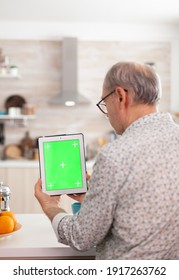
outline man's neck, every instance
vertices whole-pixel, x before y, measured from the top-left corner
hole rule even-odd
[[[131,107],[130,109],[130,113],[128,115],[126,119],[126,128],[132,123],[138,119],[146,115],[147,115],[158,112],[158,110],[157,106],[152,105],[148,105],[140,104],[139,105],[135,106],[137,105]]]

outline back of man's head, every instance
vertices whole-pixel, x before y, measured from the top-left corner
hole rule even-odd
[[[120,86],[126,89],[133,97],[133,102],[151,105],[156,105],[161,97],[161,85],[159,77],[151,66],[134,62],[119,62],[112,66],[107,73],[104,82],[104,88],[107,90],[111,90],[117,86]]]

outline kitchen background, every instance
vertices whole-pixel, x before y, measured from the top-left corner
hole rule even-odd
[[[30,131],[30,136],[34,138],[43,135],[62,133],[84,132],[87,143],[94,139],[105,135],[111,128],[108,122],[95,105],[100,99],[103,79],[106,72],[112,64],[122,60],[133,60],[146,63],[153,63],[162,80],[163,96],[160,106],[161,111],[166,111],[170,110],[170,100],[171,50],[171,46],[170,42],[133,42],[131,47],[131,42],[105,41],[100,42],[94,41],[78,41],[78,73],[78,84],[79,92],[88,98],[90,102],[88,104],[71,107],[50,104],[51,99],[57,95],[60,95],[61,89],[62,71],[61,52],[63,41],[21,40],[0,40],[0,46],[4,55],[9,57],[9,63],[18,66],[20,79],[3,79],[3,74],[0,80],[0,107],[1,111],[5,111],[5,102],[8,97],[12,95],[22,95],[26,100],[26,102],[34,106],[36,117],[34,120],[29,120],[27,128],[16,122],[12,125],[12,122],[6,122],[5,127],[5,143],[8,144],[21,141],[26,131]]]
[[[172,1],[168,2],[158,1],[157,5],[153,0],[149,2],[137,0],[133,1],[129,0],[124,2],[113,0],[111,2],[98,0],[98,7],[94,0],[90,2],[79,0],[72,1],[54,0],[52,5],[51,1],[33,0],[31,2],[19,0],[9,1],[0,0],[0,50],[2,55],[9,59],[9,65],[17,65],[20,79],[5,79],[0,74],[0,112],[4,111],[7,98],[13,95],[20,95],[25,98],[26,102],[34,107],[35,113],[35,119],[28,121],[27,126],[18,121],[3,121],[5,130],[5,145],[20,143],[28,130],[31,138],[35,139],[39,136],[51,134],[80,132],[84,133],[86,145],[99,138],[104,138],[111,130],[109,123],[95,105],[100,99],[104,75],[111,65],[118,61],[131,60],[147,63],[152,63],[161,78],[163,95],[160,105],[160,110],[175,113],[179,113],[179,99],[178,95],[179,81],[178,77],[179,69],[179,17],[177,11],[178,7]],[[53,97],[60,95],[62,88],[62,46],[64,37],[76,37],[78,41],[78,66],[76,70],[78,74],[78,89],[80,93],[88,98],[91,103],[84,105],[78,105],[74,107],[68,107],[49,104]]]

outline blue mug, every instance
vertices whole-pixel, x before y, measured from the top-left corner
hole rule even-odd
[[[79,202],[75,202],[73,203],[72,203],[71,207],[72,209],[72,213],[75,214],[79,211],[81,207],[81,203]]]

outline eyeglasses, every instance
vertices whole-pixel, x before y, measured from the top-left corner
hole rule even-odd
[[[104,100],[112,94],[115,93],[116,89],[115,89],[112,91],[99,101],[96,105],[102,112],[103,113],[107,115],[108,113],[106,105],[104,101]],[[128,90],[124,88],[123,88],[125,92],[128,92]]]
[[[102,112],[102,113],[107,114],[108,112],[107,113],[107,108],[105,103],[104,100],[112,94],[115,93],[115,90],[112,91],[99,101],[96,105]]]

